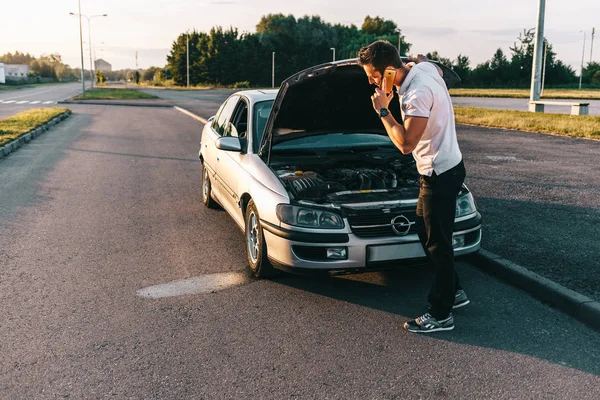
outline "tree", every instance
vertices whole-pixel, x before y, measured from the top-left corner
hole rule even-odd
[[[104,76],[103,71],[99,70],[97,70],[95,76],[96,74],[96,83],[101,84],[102,84],[106,81],[106,77]]]
[[[593,82],[593,78],[600,69],[600,63],[596,62],[591,62],[586,65],[583,69],[582,77],[582,81],[586,83],[591,83]]]
[[[27,54],[16,51],[13,55],[9,52],[1,56],[0,57],[0,62],[7,64],[25,64],[29,65],[35,58],[28,53]]]
[[[159,70],[159,68],[154,66],[152,66],[147,69],[143,71],[142,76],[142,80],[146,81],[150,81],[154,80],[156,74]]]
[[[426,57],[431,60],[435,60],[448,67],[448,68],[452,68],[452,61],[448,58],[442,57],[439,55],[437,50],[435,50],[431,53],[426,53]]]
[[[512,83],[524,85],[531,81],[532,68],[535,34],[535,28],[528,29],[524,29],[522,33],[518,36],[519,43],[515,42],[513,47],[508,48],[512,51],[511,66],[510,74]]]
[[[452,65],[452,69],[460,78],[462,83],[464,84],[469,81],[469,76],[471,72],[470,65],[470,61],[468,56],[464,56],[459,54],[455,61]]]
[[[378,16],[373,18],[369,16],[366,16],[362,25],[361,30],[365,33],[369,35],[383,36],[390,35],[394,35],[397,31],[397,25],[393,21],[389,20],[384,20]]]

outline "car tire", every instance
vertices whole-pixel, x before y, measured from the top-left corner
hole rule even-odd
[[[267,253],[267,249],[262,228],[260,222],[260,218],[254,201],[250,200],[247,206],[245,214],[245,237],[247,258],[251,273],[258,278],[270,278],[277,275],[277,271],[268,260]]]
[[[212,187],[208,171],[204,162],[202,164],[202,183],[201,181],[202,198],[203,204],[207,207],[212,209],[217,208],[216,202],[212,197]]]

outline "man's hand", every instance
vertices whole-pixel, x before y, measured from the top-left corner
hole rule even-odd
[[[410,69],[416,64],[423,62],[431,61],[425,55],[421,54],[417,54],[417,56],[409,56],[407,60],[409,62],[405,65],[407,65],[408,69]],[[432,63],[436,68],[441,77],[443,77],[443,71],[436,63]]]
[[[417,54],[416,56],[409,56],[408,59],[409,62],[417,63],[429,61],[429,60],[425,55],[421,54]]]
[[[393,97],[393,91],[387,94],[386,80],[382,79],[381,87],[376,87],[375,92],[371,97],[373,105],[375,111],[379,113],[382,108],[386,108],[387,109]]]

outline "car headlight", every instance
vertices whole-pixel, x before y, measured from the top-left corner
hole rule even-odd
[[[289,225],[303,227],[330,229],[339,229],[344,227],[344,222],[340,215],[332,212],[321,210],[284,204],[279,204],[276,209],[276,213],[280,221]]]
[[[456,205],[455,218],[457,218],[471,214],[476,212],[476,208],[474,199],[471,193],[467,191],[467,193],[460,195],[457,198]]]

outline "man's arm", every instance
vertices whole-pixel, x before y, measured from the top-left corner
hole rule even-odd
[[[403,154],[409,154],[415,149],[423,134],[429,119],[425,117],[405,117],[404,126],[398,123],[392,115],[388,114],[387,116],[381,118],[387,133],[394,144]]]
[[[391,114],[381,118],[388,135],[396,147],[404,154],[410,153],[415,149],[423,134],[428,122],[431,99],[428,92],[424,92],[419,96],[414,92],[410,94],[404,121],[404,126],[398,123]],[[387,109],[394,93],[387,94],[384,80],[381,88],[376,88],[372,97],[373,107],[378,112],[383,108]]]

